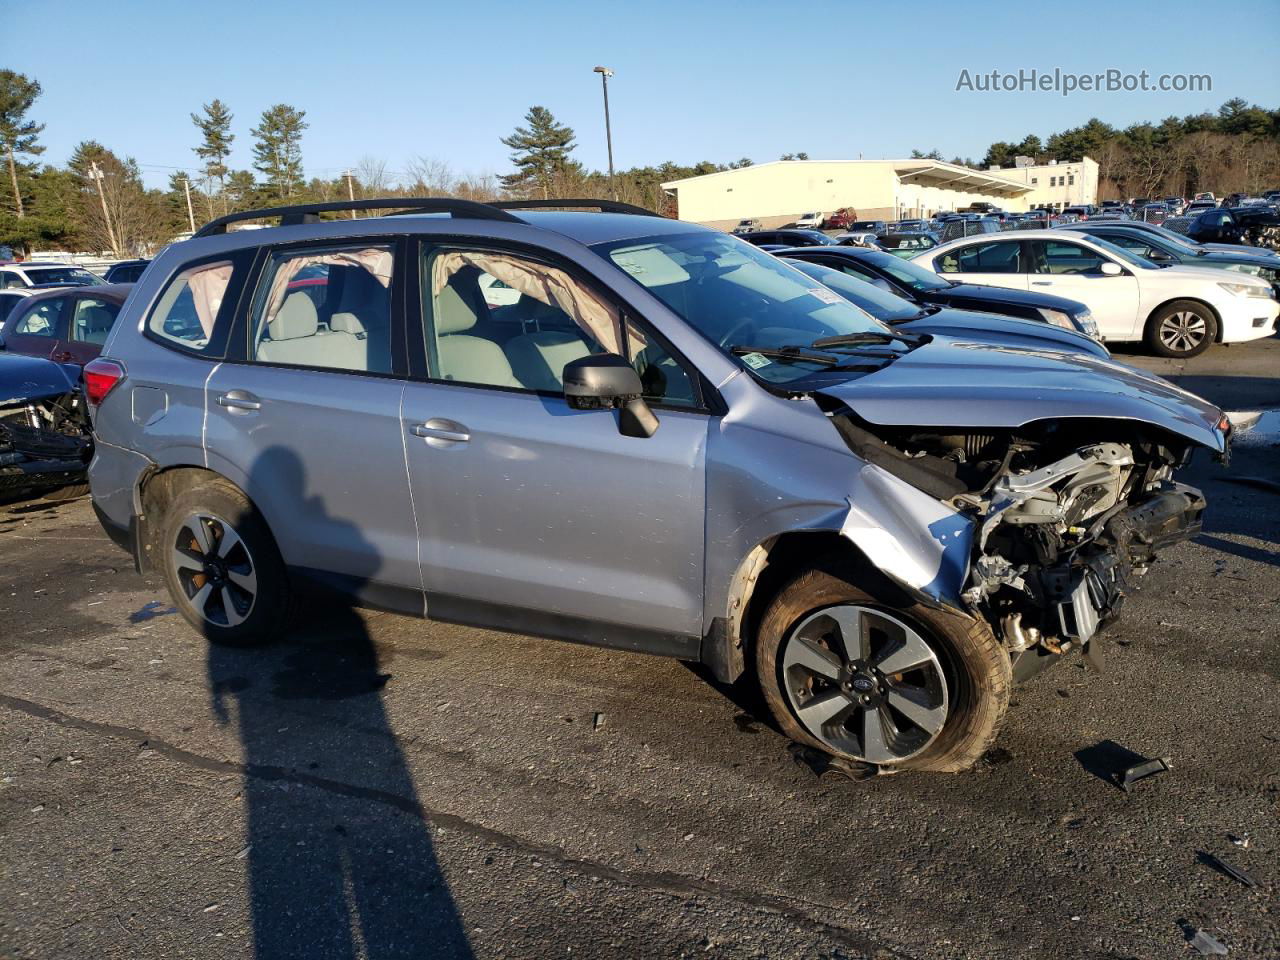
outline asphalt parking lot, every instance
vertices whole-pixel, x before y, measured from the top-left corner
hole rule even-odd
[[[86,500],[0,509],[0,957],[452,957],[456,956],[995,957],[1157,958],[1195,956],[1188,938],[1205,929],[1239,957],[1280,957],[1280,492],[1280,436],[1239,443],[1229,469],[1201,460],[1191,472],[1211,500],[1204,534],[1164,556],[1109,637],[1102,676],[1073,660],[1019,688],[998,748],[970,775],[896,775],[860,782],[819,778],[795,759],[749,689],[721,689],[679,662],[375,614],[314,607],[277,646],[257,651],[210,650],[171,609],[159,580],[144,580],[101,532]],[[1280,340],[1272,339],[1173,364],[1125,351],[1117,358],[1159,371],[1233,411],[1280,410]],[[1171,758],[1172,770],[1122,791],[1105,776],[1131,754]],[[1253,888],[1225,874],[1213,857],[1246,872]]]

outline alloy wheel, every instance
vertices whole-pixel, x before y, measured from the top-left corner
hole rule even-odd
[[[783,682],[790,707],[805,729],[832,749],[870,763],[886,764],[904,761],[924,750],[942,730],[948,715],[948,685],[937,653],[917,630],[884,611],[862,605],[839,605],[813,612],[801,620],[786,639],[781,658]]]
[[[1208,326],[1204,318],[1195,312],[1188,310],[1180,310],[1165,318],[1161,323],[1158,334],[1162,344],[1171,351],[1182,353],[1190,352],[1200,345],[1207,334]]]
[[[211,514],[191,514],[178,528],[171,554],[178,582],[186,601],[199,617],[216,626],[231,628],[243,623],[252,611],[258,591],[255,563],[246,545],[228,521]]]

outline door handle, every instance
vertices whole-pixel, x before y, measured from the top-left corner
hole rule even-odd
[[[454,421],[442,418],[434,418],[423,423],[415,424],[409,428],[412,435],[431,441],[444,441],[448,443],[467,443],[472,438],[467,427]]]
[[[1052,281],[1031,281],[1032,285],[1043,286],[1052,286]]]
[[[251,393],[241,390],[232,390],[217,396],[216,401],[218,405],[231,410],[248,412],[259,410],[262,403]]]
[[[51,359],[56,362],[69,362],[74,359],[74,355],[69,351],[62,351],[53,355]]]

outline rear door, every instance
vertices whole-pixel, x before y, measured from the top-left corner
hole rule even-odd
[[[5,347],[11,352],[47,358],[52,356],[65,333],[70,296],[36,298],[16,308],[6,326]]]
[[[400,420],[404,367],[401,296],[395,265],[398,241],[381,239],[344,243],[306,244],[270,249],[260,257],[260,272],[242,315],[244,332],[208,380],[206,442],[210,464],[227,461],[247,480],[247,492],[265,515],[288,566],[380,605],[421,613],[421,588],[417,552],[417,532],[410,501]]]
[[[1031,241],[1031,289],[1079,301],[1090,307],[1104,339],[1129,340],[1139,335],[1139,289],[1137,280],[1127,265],[1116,263],[1123,273],[1111,277],[1102,272],[1103,264],[1115,262],[1094,249],[1068,239],[1058,240],[1039,239]]]
[[[1022,241],[1015,239],[998,239],[968,243],[940,254],[932,259],[935,272],[955,281],[1024,290],[1028,288],[1026,269],[1026,249]]]
[[[417,275],[425,334],[419,334],[424,375],[406,388],[403,423],[415,510],[421,526],[422,568],[429,616],[677,654],[690,652],[689,638],[702,635],[702,611],[705,449],[710,416],[702,406],[695,374],[637,320],[575,272],[528,254],[479,245],[424,245]],[[601,351],[625,353],[640,372],[647,394],[661,421],[657,433],[644,439],[620,435],[614,410],[572,410],[561,393],[564,364]],[[490,312],[481,291],[491,285],[492,276],[521,291],[518,303]]]

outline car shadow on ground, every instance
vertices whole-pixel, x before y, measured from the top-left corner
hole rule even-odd
[[[220,723],[235,727],[243,749],[247,874],[255,956],[275,958],[470,958],[472,954],[457,907],[436,859],[430,826],[418,801],[415,784],[383,705],[383,689],[393,677],[380,669],[376,648],[362,616],[352,607],[327,598],[322,605],[303,598],[309,614],[298,619],[280,641],[262,650],[209,646],[207,670],[212,712]],[[302,467],[293,452],[277,449],[264,453],[250,482],[280,483],[302,495],[306,488]],[[345,531],[354,545],[362,537],[354,527]],[[362,555],[377,558],[368,544]]]

